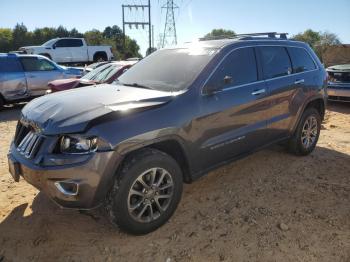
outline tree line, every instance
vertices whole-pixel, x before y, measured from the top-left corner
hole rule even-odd
[[[321,31],[317,32],[310,29],[305,30],[305,31],[292,36],[291,39],[301,41],[308,43],[318,56],[323,63],[323,55],[325,51],[326,53],[327,48],[333,45],[337,45],[341,44],[341,42],[336,34],[327,31],[323,32]],[[204,38],[210,38],[233,37],[237,34],[232,30],[218,29],[213,29],[212,31],[204,36]]]
[[[116,25],[108,26],[102,31],[95,29],[82,33],[75,29],[67,30],[64,26],[37,28],[30,32],[23,23],[16,25],[13,29],[7,28],[0,28],[0,52],[6,53],[6,52],[19,50],[18,49],[23,46],[40,45],[51,39],[59,37],[70,37],[85,38],[89,45],[108,45],[112,46],[114,57],[118,60],[133,57],[141,57],[140,48],[136,41],[127,36],[125,38],[125,48],[123,41],[123,31]]]

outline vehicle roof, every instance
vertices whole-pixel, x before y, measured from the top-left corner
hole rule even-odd
[[[248,43],[253,45],[264,44],[274,44],[278,43],[284,45],[305,46],[304,42],[288,39],[275,38],[271,37],[237,37],[235,38],[214,39],[212,40],[199,40],[191,42],[188,42],[182,45],[177,46],[168,48],[168,49],[185,48],[189,48],[194,45],[198,47],[207,48],[215,48],[220,49],[225,47],[228,46],[240,43],[240,44],[244,43]]]
[[[47,58],[47,57],[41,55],[33,54],[29,54],[13,53],[0,53],[0,56],[7,57],[39,57],[48,59]]]

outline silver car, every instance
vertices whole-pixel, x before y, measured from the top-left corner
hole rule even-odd
[[[77,77],[81,77],[81,72],[77,69],[64,67],[57,64],[43,56],[37,55],[5,54],[0,54],[0,107],[5,104],[27,100],[34,97],[44,95],[48,87],[48,82],[58,79]]]

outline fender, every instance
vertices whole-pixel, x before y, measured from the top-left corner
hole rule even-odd
[[[306,99],[302,106],[302,107],[299,108],[297,115],[296,119],[295,117],[295,122],[293,123],[293,127],[291,131],[291,135],[294,134],[295,131],[298,125],[303,113],[308,105],[312,102],[316,100],[322,100],[324,108],[326,108],[326,104],[324,99],[324,95],[320,92],[319,92],[315,95],[311,96]]]

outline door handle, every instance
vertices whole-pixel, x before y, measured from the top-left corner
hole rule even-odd
[[[300,80],[296,80],[294,83],[295,85],[302,84],[306,81],[303,79],[298,79]]]
[[[35,76],[33,75],[29,75],[28,78],[35,78]]]
[[[266,92],[266,89],[258,89],[260,90],[256,90],[251,93],[253,95],[259,95]]]

